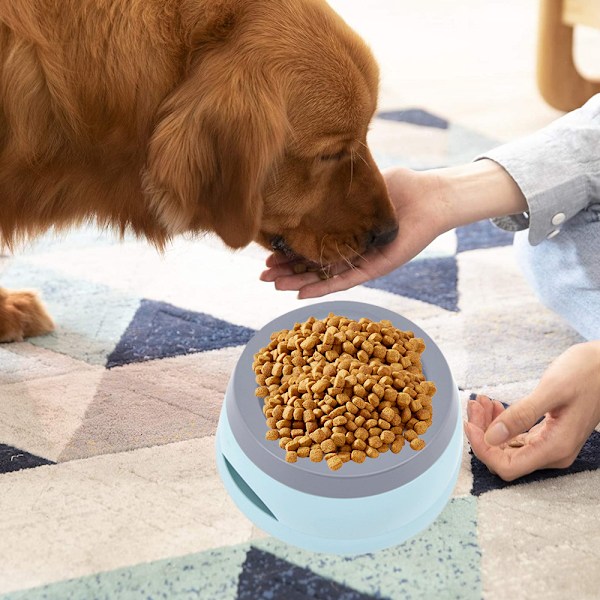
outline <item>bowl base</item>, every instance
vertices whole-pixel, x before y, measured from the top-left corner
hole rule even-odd
[[[426,510],[411,521],[404,523],[400,529],[392,529],[383,534],[370,537],[350,538],[329,538],[306,533],[279,521],[236,471],[224,454],[219,439],[223,427],[219,427],[217,434],[217,447],[216,458],[218,471],[228,493],[240,510],[257,526],[271,535],[285,542],[309,551],[334,554],[344,556],[355,556],[385,549],[402,543],[429,526],[442,511],[448,502],[456,483],[461,463],[462,443],[456,453],[451,475],[444,489],[437,491],[438,497]]]

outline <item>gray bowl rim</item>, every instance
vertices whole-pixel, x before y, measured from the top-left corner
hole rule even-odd
[[[368,303],[348,301],[327,301],[300,307],[277,317],[260,329],[246,345],[234,369],[225,397],[227,419],[239,447],[253,463],[265,473],[282,484],[306,493],[330,497],[349,498],[380,494],[402,486],[426,472],[448,447],[456,426],[459,410],[459,395],[448,364],[437,344],[423,329],[407,318],[391,310]],[[330,313],[357,320],[362,317],[377,321],[388,319],[398,329],[414,331],[415,337],[423,338],[426,347],[422,355],[423,370],[426,378],[435,382],[437,391],[433,398],[433,422],[427,432],[421,436],[427,444],[423,450],[415,451],[406,443],[399,455],[389,451],[374,459],[369,458],[362,464],[347,462],[337,471],[331,471],[324,461],[317,463],[301,458],[295,463],[285,462],[285,450],[280,448],[277,442],[264,439],[268,428],[262,411],[263,399],[254,395],[257,386],[252,365],[254,354],[269,344],[272,332],[293,328],[295,323],[306,321],[309,317],[324,318]]]

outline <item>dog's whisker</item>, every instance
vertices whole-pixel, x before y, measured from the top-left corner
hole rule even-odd
[[[357,250],[349,245],[350,244],[345,243],[346,248],[347,247],[362,260],[365,262],[368,262],[368,259],[357,251]]]
[[[326,237],[329,235],[325,233],[321,240],[321,244],[319,260],[319,265],[322,270],[325,266],[323,262],[324,245]]]
[[[372,168],[367,162],[364,158],[365,157],[361,156],[357,151],[356,154],[365,164],[369,169],[370,170],[372,170]],[[368,150],[368,146],[364,143],[357,139],[353,140]]]
[[[355,154],[353,149],[351,149],[350,171],[350,180],[347,197],[349,197],[351,192],[351,188],[353,180],[353,176],[354,158],[354,154]]]
[[[270,184],[273,185],[277,184],[277,183],[279,179],[281,169],[280,165],[275,165],[271,171],[270,175],[269,176]]]
[[[355,269],[356,268],[349,259],[342,254],[336,241],[336,249],[340,257],[351,269]]]
[[[370,170],[372,170],[372,168],[365,159],[361,155],[357,153],[357,154],[359,157],[367,167]]]

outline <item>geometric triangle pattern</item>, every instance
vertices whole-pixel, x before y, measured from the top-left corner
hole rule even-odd
[[[255,334],[254,330],[229,323],[206,314],[184,310],[163,302],[143,300],[140,306],[116,347],[107,359],[107,368],[138,362],[183,355],[245,344]]]
[[[137,564],[98,573],[93,576],[82,576],[31,589],[23,594],[8,594],[10,598],[75,600],[81,598],[197,598],[211,600],[247,598],[307,599],[337,600],[383,598],[402,600],[411,597],[481,599],[481,584],[478,567],[482,555],[477,542],[476,503],[473,497],[452,499],[435,523],[420,534],[401,544],[375,554],[366,554],[353,558],[307,552],[273,538],[259,538],[246,543],[218,547],[200,552]],[[421,579],[422,572],[431,564],[435,564],[435,575],[428,579]]]
[[[383,111],[378,113],[377,116],[380,119],[409,123],[415,125],[433,128],[443,129],[447,129],[449,125],[448,121],[421,109],[415,108],[411,108],[409,109],[390,111]]]
[[[570,469],[539,472],[508,484],[489,472],[464,446],[458,482],[450,501],[432,526],[398,546],[352,558],[312,553],[265,535],[236,508],[217,475],[214,435],[229,379],[244,347],[259,326],[305,302],[259,281],[266,253],[253,246],[233,253],[211,238],[172,241],[172,251],[153,257],[145,243],[128,236],[122,243],[89,226],[57,240],[51,234],[14,257],[0,256],[2,287],[39,289],[58,326],[54,334],[0,347],[0,598],[157,598],[329,600],[431,598],[471,600],[511,597],[552,600],[570,596],[593,599],[600,588],[599,554],[600,514],[597,492],[600,481],[600,432],[593,433]],[[410,262],[386,276],[336,295],[335,300],[360,300],[389,308],[416,322],[435,338],[446,358],[459,388],[506,400],[523,396],[554,356],[581,339],[531,294],[508,247],[513,236],[485,220],[446,233]],[[413,107],[376,114],[369,136],[377,166],[402,165],[416,170],[460,164],[497,145],[493,140],[420,108]],[[209,265],[210,277],[202,276],[202,265]],[[187,276],[187,264],[200,267]],[[556,496],[560,505],[548,508]]]
[[[383,290],[402,296],[419,300],[436,305],[446,310],[454,312],[458,311],[457,272],[457,260],[453,257],[427,258],[414,260],[386,275],[365,283],[365,287]]]
[[[360,600],[372,600],[374,596],[364,594],[316,574],[308,569],[294,565],[270,553],[251,546],[247,553],[238,582],[237,600]]]
[[[514,232],[506,231],[495,226],[488,220],[484,220],[460,227],[456,228],[457,246],[457,252],[463,252],[477,249],[499,247],[513,244]]]
[[[44,465],[55,464],[54,462],[7,445],[0,443],[0,474],[17,471],[24,469],[29,469]]]
[[[285,561],[368,596],[393,600],[403,600],[407,598],[433,598],[481,599],[481,580],[479,567],[481,560],[481,550],[478,540],[477,517],[477,500],[469,495],[451,499],[435,522],[430,526],[405,542],[378,552],[351,557],[317,554],[299,549],[274,538],[267,538],[252,541],[252,545]],[[421,579],[420,574],[432,567],[432,577]]]
[[[1,285],[9,289],[17,289],[24,287],[37,290],[42,297],[50,313],[61,328],[60,335],[52,334],[28,339],[30,343],[46,350],[95,365],[104,366],[107,355],[111,352],[139,306],[139,297],[125,293],[109,285],[77,277],[65,270],[64,261],[53,260],[51,265],[44,264],[38,265],[33,261],[22,260],[20,257],[9,262],[7,270],[3,273]],[[31,258],[50,259],[52,252],[47,254],[33,254]],[[68,258],[70,263],[77,254],[71,253]],[[104,246],[109,251],[111,246]]]

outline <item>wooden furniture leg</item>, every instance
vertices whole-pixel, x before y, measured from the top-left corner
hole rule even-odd
[[[540,10],[537,57],[537,77],[538,87],[543,98],[553,107],[565,111],[570,111],[579,107],[595,94],[600,92],[600,82],[589,81],[578,72],[573,59],[573,24],[566,24],[564,18],[565,8],[571,9],[581,3],[562,0],[540,0]]]

